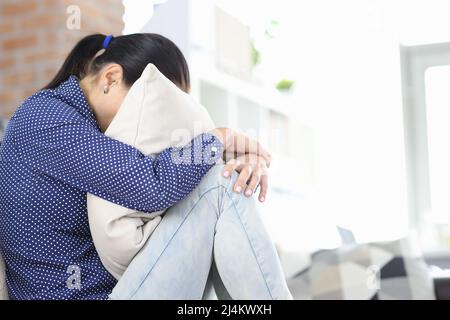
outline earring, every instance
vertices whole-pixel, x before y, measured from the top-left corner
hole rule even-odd
[[[109,93],[109,86],[107,85],[105,85],[103,89],[104,94],[105,94]]]

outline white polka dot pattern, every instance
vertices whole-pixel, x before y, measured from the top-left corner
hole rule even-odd
[[[151,212],[166,209],[183,198],[196,187],[202,178],[221,156],[223,145],[212,135],[204,134],[195,138],[190,145],[184,148],[164,150],[158,157],[146,157],[135,148],[107,137],[101,133],[76,78],[72,76],[56,89],[40,91],[25,101],[14,114],[6,130],[0,152],[0,252],[6,263],[7,285],[11,299],[106,299],[117,282],[102,265],[93,244],[89,229],[85,195],[89,192],[114,203],[144,212]],[[173,153],[185,156],[190,155],[191,161],[179,163],[172,158]]]

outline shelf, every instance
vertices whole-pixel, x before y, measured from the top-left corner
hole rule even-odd
[[[310,127],[301,123],[295,115],[295,107],[288,97],[281,94],[274,88],[266,88],[237,78],[213,67],[205,58],[202,64],[194,64],[191,60],[192,72],[192,93],[208,110],[216,126],[233,128],[243,130],[244,133],[257,139],[270,150],[274,158],[271,169],[271,189],[281,195],[289,194],[297,198],[301,198],[300,194],[307,194],[314,184],[313,153],[312,149],[314,136]]]
[[[231,93],[236,96],[247,100],[259,105],[261,107],[288,117],[292,116],[294,107],[288,97],[285,96],[280,93],[274,88],[261,87],[257,85],[247,82],[225,73],[215,68],[196,65],[192,68],[195,79],[201,82],[205,82]]]

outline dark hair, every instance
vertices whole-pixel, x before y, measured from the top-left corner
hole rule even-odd
[[[190,85],[190,78],[187,63],[180,49],[170,40],[160,35],[152,33],[139,33],[137,34],[124,35],[113,38],[104,52],[96,57],[96,55],[103,47],[103,42],[106,36],[101,34],[95,34],[87,36],[80,40],[69,54],[61,68],[50,82],[44,89],[52,89],[58,86],[67,79],[70,75],[74,75],[81,79],[88,75],[94,74],[99,71],[102,67],[109,63],[118,63],[123,69],[123,73],[124,81],[127,86],[131,86],[141,75],[147,64],[151,63],[155,65],[159,70],[164,75],[183,90],[188,92]]]

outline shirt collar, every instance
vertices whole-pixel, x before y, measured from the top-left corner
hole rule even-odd
[[[89,105],[83,92],[79,84],[79,81],[77,77],[71,74],[67,80],[63,82],[57,87],[54,90],[63,100],[77,111],[93,125],[96,129],[100,130],[98,123],[92,110]]]

